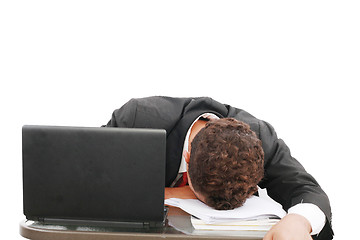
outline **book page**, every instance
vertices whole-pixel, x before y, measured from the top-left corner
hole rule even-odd
[[[183,210],[207,223],[222,222],[238,220],[244,220],[266,218],[272,217],[277,216],[275,217],[281,218],[285,216],[286,212],[277,204],[267,199],[260,198],[256,196],[251,196],[253,197],[248,198],[245,203],[241,207],[231,210],[217,210],[210,207],[205,204],[199,200],[195,199],[185,199],[171,198],[165,200],[165,204],[168,205],[181,208]]]

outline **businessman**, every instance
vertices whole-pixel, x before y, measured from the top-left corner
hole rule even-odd
[[[167,130],[167,145],[165,191],[165,197],[197,198],[216,209],[230,209],[240,206],[246,199],[257,191],[257,187],[266,188],[269,196],[281,204],[288,213],[283,219],[268,232],[264,239],[332,239],[333,235],[331,224],[331,210],[328,198],[317,182],[301,165],[296,159],[292,157],[286,144],[278,138],[272,126],[266,122],[258,119],[245,111],[216,101],[208,97],[194,98],[149,97],[138,99],[132,99],[120,108],[114,111],[111,118],[105,127],[150,128],[158,128]]]

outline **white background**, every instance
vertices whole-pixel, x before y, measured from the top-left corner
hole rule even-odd
[[[346,239],[358,233],[356,220],[359,213],[358,197],[359,135],[359,103],[360,57],[360,8],[356,1],[250,1],[245,3],[241,1],[135,1],[37,1],[0,1],[0,112],[0,152],[1,170],[0,221],[1,231],[14,239],[22,239],[18,232],[19,222],[24,219],[22,212],[22,179],[21,126],[26,124],[66,125],[77,126],[100,126],[110,119],[112,111],[133,97],[143,97],[153,95],[188,96],[209,96],[219,101],[248,111],[257,117],[271,123],[289,146],[293,154],[319,182],[330,197],[333,210],[333,224],[337,239]]]

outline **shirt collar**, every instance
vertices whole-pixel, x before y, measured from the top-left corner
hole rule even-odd
[[[204,113],[196,118],[195,120],[191,125],[187,132],[184,143],[183,147],[183,151],[182,152],[186,151],[184,150],[188,151],[189,145],[189,138],[191,131],[192,128],[195,122],[199,120],[199,118],[205,118],[211,120],[219,119],[219,117],[212,113]],[[182,173],[187,171],[187,164],[183,155],[182,157],[179,169],[179,173]]]

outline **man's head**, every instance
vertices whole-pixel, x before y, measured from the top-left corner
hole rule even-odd
[[[196,135],[191,143],[191,152],[189,158],[188,173],[190,186],[196,195],[201,196],[202,200],[208,205],[217,209],[232,209],[241,206],[247,198],[257,191],[257,185],[262,178],[264,173],[264,155],[261,142],[247,124],[231,118],[224,118],[222,119],[209,121]]]

